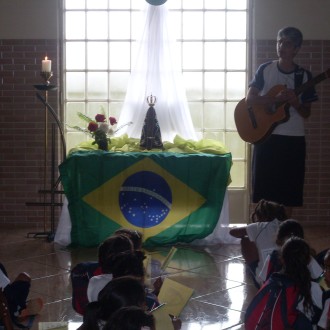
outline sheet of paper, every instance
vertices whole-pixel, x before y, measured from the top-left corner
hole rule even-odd
[[[38,330],[68,330],[68,322],[39,322],[38,325]]]
[[[166,305],[159,309],[165,311],[169,314],[176,316],[179,316],[185,306],[190,299],[193,294],[194,290],[169,278],[166,278],[163,283],[160,291],[158,297],[159,303],[165,303]]]
[[[172,321],[166,308],[168,306],[164,305],[165,306],[161,307],[153,312],[151,313],[154,315],[156,322],[156,329],[159,330],[168,330],[173,329],[173,326]]]
[[[177,248],[176,247],[172,247],[171,249],[162,263],[161,268],[162,271],[164,271],[167,267],[177,251]]]

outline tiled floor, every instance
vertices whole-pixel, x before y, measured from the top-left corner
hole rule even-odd
[[[178,251],[166,270],[167,276],[194,289],[193,297],[185,308],[180,317],[183,322],[182,329],[196,330],[203,329],[207,330],[230,329],[243,329],[242,321],[245,308],[256,291],[250,280],[246,275],[239,245],[219,245],[207,247],[178,246]],[[69,274],[73,265],[83,261],[96,260],[96,248],[76,248],[72,249],[60,246],[43,238],[27,238],[28,228],[11,228],[0,226],[0,261],[5,264],[11,278],[22,271],[28,272],[33,279],[30,294],[31,298],[41,296],[45,302],[45,307],[42,313],[35,321],[32,329],[38,329],[38,321],[59,321],[82,322],[82,317],[73,311],[71,305],[71,287]],[[305,228],[306,238],[315,250],[319,251],[330,246],[329,227],[314,227]],[[162,261],[171,247],[162,247],[152,250],[152,258]]]

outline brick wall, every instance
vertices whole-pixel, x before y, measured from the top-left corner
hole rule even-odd
[[[41,66],[41,60],[47,55],[52,59],[52,70],[55,74],[50,83],[57,85],[57,66],[56,61],[58,49],[56,40],[7,40],[0,40],[0,115],[1,119],[0,140],[0,168],[1,184],[0,195],[1,199],[0,210],[0,223],[22,224],[27,223],[35,225],[36,229],[43,231],[45,226],[49,231],[50,208],[41,206],[26,206],[26,202],[44,202],[50,201],[50,195],[44,201],[44,195],[38,193],[39,189],[50,189],[51,175],[50,171],[51,157],[51,126],[52,118],[48,113],[48,136],[47,147],[45,147],[45,107],[36,97],[37,90],[33,85],[45,83],[40,76]],[[58,110],[58,91],[51,91],[49,95],[48,101],[57,112]],[[40,95],[45,96],[45,91],[39,91]],[[45,159],[45,149],[48,153]]]
[[[330,217],[330,117],[330,78],[315,86],[319,97],[319,101],[313,104],[311,117],[306,122],[307,157],[306,162],[306,170],[304,194],[304,207],[295,209],[292,217],[300,220],[305,223],[315,223],[322,224],[329,223]],[[330,41],[315,40],[311,41],[306,40],[296,58],[296,62],[312,72],[314,76],[325,71],[330,68]],[[276,59],[276,41],[271,40],[256,41],[255,48],[255,55],[256,60],[253,64],[255,68],[262,63],[270,59]]]

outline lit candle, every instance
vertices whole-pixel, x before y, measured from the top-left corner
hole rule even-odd
[[[51,60],[48,60],[48,58],[46,55],[45,60],[42,60],[42,70],[40,71],[45,72],[51,72]]]

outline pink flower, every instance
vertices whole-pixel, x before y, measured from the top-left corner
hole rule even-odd
[[[109,121],[111,126],[113,126],[113,125],[117,124],[117,121],[115,117],[109,117]]]
[[[106,119],[106,117],[102,114],[97,114],[95,117],[96,122],[104,122]]]
[[[88,130],[91,132],[95,132],[98,128],[98,124],[95,122],[90,122],[88,126]]]

